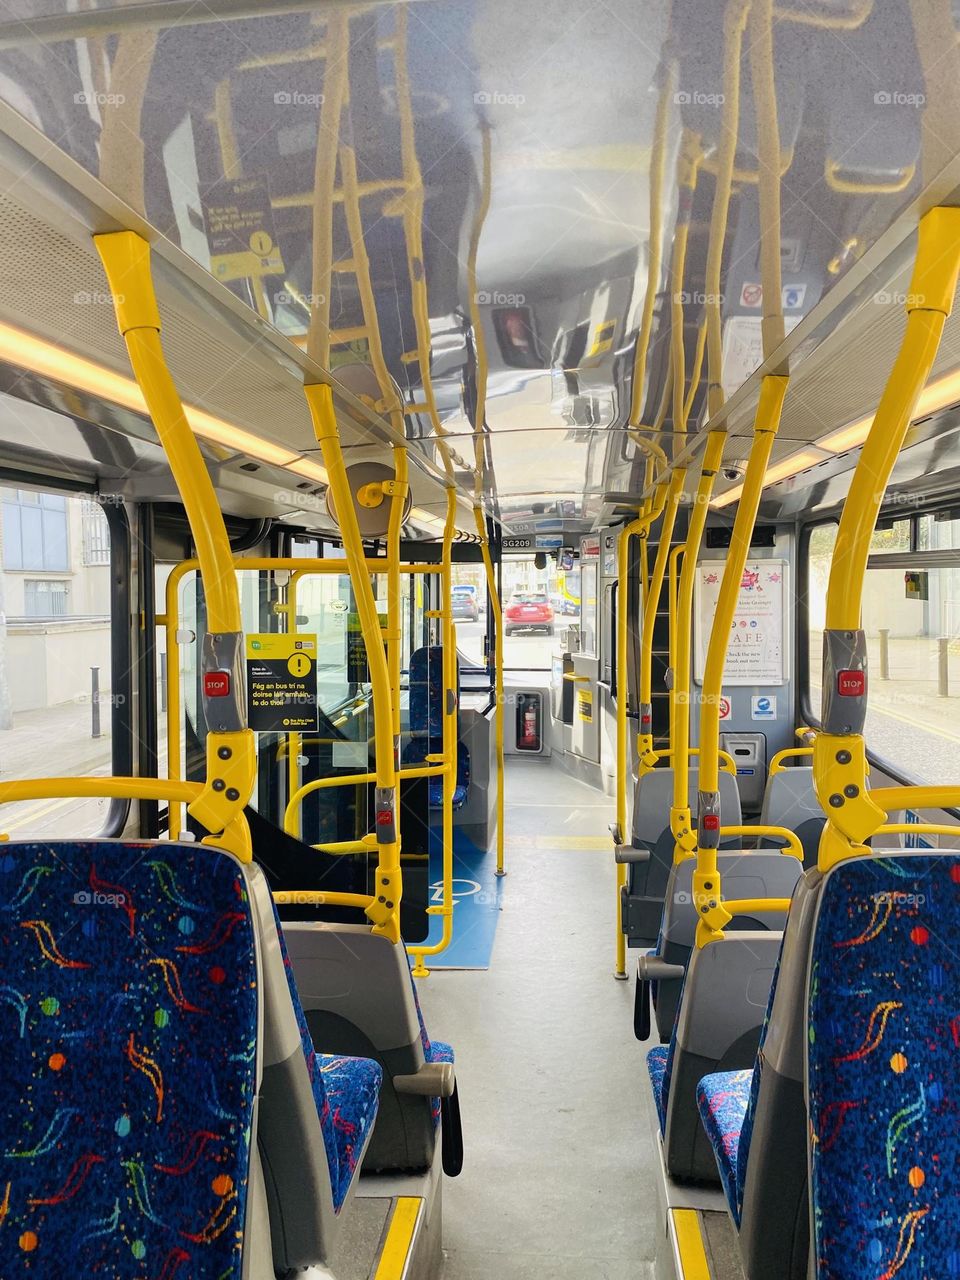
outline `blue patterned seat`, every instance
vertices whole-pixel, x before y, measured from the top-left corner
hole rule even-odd
[[[670,1048],[665,1045],[657,1045],[648,1051],[646,1061],[659,1122],[661,1134],[665,1133],[666,1115],[666,1099],[669,1089],[669,1084],[666,1078],[670,1053]]]
[[[256,926],[242,870],[232,858],[209,847],[90,841],[8,844],[0,852],[0,1031],[5,1049],[0,1082],[0,1275],[46,1278],[65,1274],[211,1279],[240,1277],[247,1212],[250,1143],[257,1086],[260,1000]]]
[[[296,986],[281,923],[277,917],[277,930],[283,962],[315,1102],[320,1119],[331,1182],[334,1208],[338,1213],[345,1201],[356,1173],[358,1163],[376,1119],[383,1076],[382,1069],[377,1062],[364,1058],[324,1055],[316,1052]]]
[[[411,738],[403,752],[403,763],[412,765],[423,764],[428,755],[443,753],[443,646],[433,645],[415,650],[411,657],[409,673],[409,711]],[[457,774],[452,807],[459,810],[467,801],[470,778],[470,758],[468,749],[459,739],[459,667],[457,663],[455,686],[457,695]],[[443,797],[443,779],[438,777],[427,780],[430,808],[441,808]]]
[[[818,1276],[887,1276],[948,1278],[960,1274],[957,1207],[960,1197],[960,1007],[956,937],[960,913],[960,853],[946,852],[862,857],[838,864],[824,880],[812,939],[808,1007],[807,1075],[815,1256]]]
[[[741,1151],[741,1137],[748,1108],[754,1073],[751,1069],[739,1071],[714,1073],[703,1078],[697,1087],[697,1103],[702,1121],[714,1151],[722,1184],[733,1219],[739,1226],[740,1216],[740,1203],[737,1184],[743,1179],[738,1162],[746,1157],[746,1151]]]

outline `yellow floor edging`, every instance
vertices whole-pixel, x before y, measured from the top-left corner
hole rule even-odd
[[[703,1242],[698,1212],[694,1209],[671,1209],[681,1266],[682,1280],[711,1280],[711,1273]]]
[[[402,1280],[405,1273],[407,1262],[423,1203],[421,1197],[399,1197],[396,1201],[387,1231],[386,1237],[373,1280]]]

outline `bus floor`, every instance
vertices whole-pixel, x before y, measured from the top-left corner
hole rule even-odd
[[[651,1276],[660,1226],[655,1222],[657,1158],[652,1146],[644,1054],[632,1031],[633,984],[613,980],[615,870],[607,828],[614,802],[547,761],[508,760],[506,774],[506,866],[501,919],[489,971],[438,971],[418,984],[431,1033],[455,1045],[465,1150],[463,1174],[443,1187],[444,1280],[521,1280],[548,1275],[555,1280],[638,1280]]]

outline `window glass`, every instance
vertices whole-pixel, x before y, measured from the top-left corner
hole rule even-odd
[[[120,694],[113,695],[111,663],[111,578],[108,531],[104,542],[106,553],[92,562],[85,554],[84,520],[90,506],[105,526],[105,515],[90,499],[6,488],[1,492],[3,542],[0,563],[0,755],[4,781],[50,776],[109,775],[112,771],[112,713]],[[62,798],[9,804],[0,809],[0,830],[15,839],[38,836],[71,837],[95,835],[105,827],[110,803],[107,799]]]
[[[900,554],[904,559],[894,567],[869,567],[864,582],[862,624],[867,639],[869,690],[865,735],[868,748],[906,774],[928,784],[947,784],[960,780],[956,754],[959,737],[956,726],[960,702],[960,567],[924,567],[910,561],[910,521],[902,521],[890,528],[876,530],[870,547],[873,554]],[[835,524],[814,530],[810,542],[809,603],[810,635],[810,691],[812,708],[819,717],[821,704],[822,635],[827,579],[836,536]],[[960,522],[923,517],[918,521],[918,541],[923,551],[960,546]]]
[[[553,653],[560,643],[559,634],[576,618],[568,617],[562,604],[561,578],[555,558],[547,553],[545,569],[537,569],[533,555],[504,558],[502,565],[502,599],[504,618],[504,667],[530,670],[550,670]]]
[[[485,668],[487,664],[485,649],[487,633],[487,591],[484,565],[478,564],[453,564],[452,569],[451,603],[461,667]]]

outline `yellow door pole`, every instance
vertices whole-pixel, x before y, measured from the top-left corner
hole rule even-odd
[[[866,790],[867,763],[863,732],[867,706],[867,642],[861,623],[862,596],[871,540],[886,486],[937,353],[946,319],[952,308],[960,265],[960,208],[941,207],[930,210],[920,221],[915,267],[906,306],[907,322],[901,345],[854,473],[840,522],[829,577],[823,645],[823,694],[822,727],[814,739],[813,762],[815,789],[828,820],[820,842],[818,865],[825,870],[842,858],[863,850],[866,840],[885,822],[886,814]]]
[[[506,875],[504,862],[505,822],[505,777],[504,732],[505,708],[503,653],[503,630],[502,607],[488,541],[484,515],[481,506],[474,506],[475,524],[480,537],[486,581],[494,619],[495,730],[497,771],[497,876]]]
[[[375,830],[379,859],[376,876],[374,901],[365,909],[375,931],[395,942],[400,942],[399,913],[402,889],[397,820],[397,783],[394,744],[394,722],[390,675],[372,586],[341,446],[331,387],[326,384],[312,384],[303,388],[327,473],[355,597],[365,646],[373,696],[376,783],[375,798]]]
[[[187,809],[211,834],[211,841],[231,847],[243,821],[243,809],[252,795],[256,773],[254,735],[246,726],[245,681],[241,611],[231,546],[212,482],[167,367],[160,340],[160,316],[152,284],[149,243],[135,233],[123,231],[93,237],[108,279],[120,328],[135,377],[141,389],[182,498],[204,577],[208,629],[202,644],[203,702],[208,731],[206,747],[207,775],[203,790]],[[245,846],[233,850],[248,860],[250,855],[248,831]]]
[[[441,616],[443,705],[442,735],[443,779],[442,814],[442,901],[440,907],[428,907],[428,915],[439,915],[442,919],[442,939],[429,947],[411,946],[409,950],[414,959],[413,975],[419,977],[427,977],[430,971],[424,964],[424,957],[439,954],[449,946],[453,933],[453,794],[456,786],[458,757],[457,715],[458,711],[456,636],[452,613],[452,546],[455,533],[456,491],[451,487],[446,490],[446,516],[443,539],[441,586],[442,593]]]
[[[670,820],[675,842],[675,861],[692,856],[696,849],[696,835],[692,827],[689,791],[689,772],[687,767],[690,743],[690,720],[692,700],[692,664],[691,659],[693,596],[698,557],[716,473],[722,460],[726,435],[724,431],[711,431],[707,438],[700,476],[689,523],[677,593],[676,626],[671,692],[675,710],[671,747],[674,770],[674,794]]]

